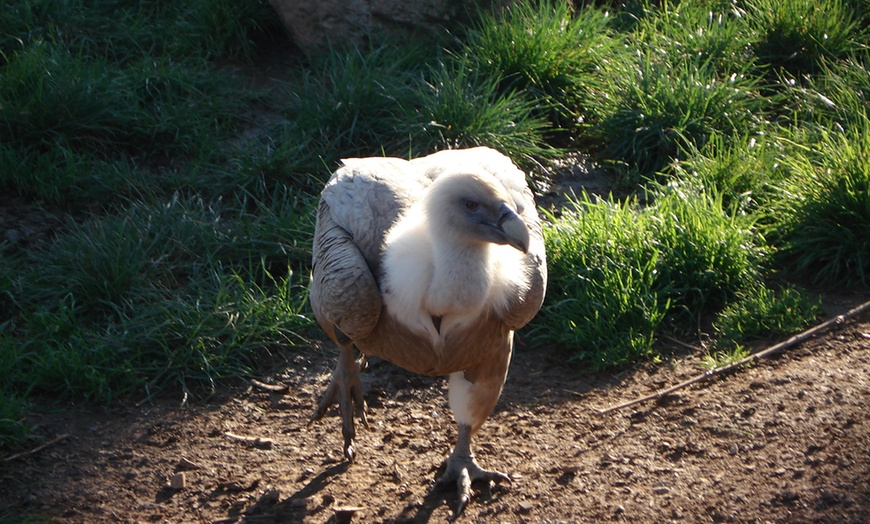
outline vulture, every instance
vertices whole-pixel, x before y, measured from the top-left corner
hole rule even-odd
[[[471,439],[494,409],[505,381],[512,352],[514,332],[532,320],[544,300],[547,274],[543,239],[534,199],[523,173],[509,158],[491,148],[447,150],[412,160],[382,157],[345,159],[324,187],[317,207],[309,301],[320,327],[341,349],[335,370],[311,420],[316,422],[336,403],[342,419],[344,454],[349,461],[354,461],[354,413],[367,428],[365,405],[359,374],[365,356],[379,357],[412,372],[432,376],[448,376],[448,401],[458,427],[457,441],[437,484],[458,486],[458,515],[470,499],[472,481],[511,481],[506,474],[481,468],[471,450]],[[358,361],[354,347],[362,354]]]

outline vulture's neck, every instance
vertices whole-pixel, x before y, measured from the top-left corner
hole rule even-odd
[[[455,238],[440,238],[432,233],[423,217],[412,212],[404,218],[388,233],[385,244],[382,288],[387,309],[392,317],[413,331],[429,338],[436,349],[452,329],[476,320],[490,308],[501,308],[506,304],[508,292],[519,288],[511,280],[504,278],[505,260],[518,259],[518,251],[506,246],[457,242]],[[525,275],[522,271],[513,271],[514,275]],[[513,269],[519,265],[506,262]]]
[[[439,242],[437,238],[433,238],[433,247],[431,255],[433,274],[426,294],[425,305],[430,315],[442,317],[456,315],[477,317],[487,305],[487,299],[490,294],[493,272],[491,267],[490,244],[458,244],[454,242]]]

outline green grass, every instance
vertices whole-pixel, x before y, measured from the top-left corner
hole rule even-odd
[[[740,291],[732,302],[718,313],[714,322],[714,331],[717,336],[715,347],[722,348],[732,347],[741,348],[740,344],[794,333],[808,327],[820,314],[820,303],[791,285],[778,291],[762,286],[747,286]]]
[[[250,58],[256,51],[256,41],[275,28],[274,18],[265,1],[217,0],[171,3],[132,4],[118,0],[18,0],[4,3],[0,10],[0,25],[4,30],[0,35],[0,50],[7,58],[12,52],[45,41],[80,50],[90,56],[103,56],[114,62],[122,62],[141,55],[210,58]]]
[[[441,62],[428,71],[428,79],[405,105],[404,110],[394,123],[398,134],[408,136],[407,149],[418,156],[433,152],[445,147],[456,148],[487,146],[500,150],[522,165],[533,165],[542,159],[555,156],[556,151],[546,143],[545,136],[551,125],[535,113],[536,105],[517,90],[505,93],[499,92],[499,78],[485,75],[474,69],[474,65],[463,58],[451,62]]]
[[[847,59],[855,52],[866,50],[866,34],[853,2],[838,0],[819,2],[808,0],[752,0],[747,2],[746,11],[750,26],[758,36],[754,47],[759,60],[773,68],[784,71],[793,78],[798,78],[803,74],[815,72],[824,59]]]
[[[642,208],[635,202],[592,201],[588,198],[574,203],[572,212],[550,222],[544,234],[549,257],[549,299],[530,332],[538,343],[563,347],[570,353],[599,369],[633,362],[638,358],[656,356],[655,336],[665,329],[683,332],[694,330],[701,320],[724,306],[740,291],[749,287],[761,276],[766,258],[760,235],[754,230],[751,219],[732,210],[723,209],[722,200],[689,185],[673,185],[656,192],[653,204]]]
[[[716,71],[730,75],[736,64],[752,64],[754,60],[751,45],[753,38],[752,30],[743,20],[746,13],[733,3],[714,0],[703,0],[691,2],[638,2],[642,12],[632,30],[635,41],[655,50],[657,54],[681,60],[695,60],[701,63],[709,63]]]
[[[763,241],[755,227],[753,216],[741,213],[738,207],[726,208],[720,195],[714,191],[697,187],[690,183],[672,183],[658,191],[654,204],[645,211],[650,217],[649,227],[660,255],[656,275],[657,292],[669,301],[671,308],[671,317],[683,318],[683,323],[694,326],[729,302],[736,292],[754,284],[764,274],[767,256]]]
[[[204,62],[178,62],[160,58],[137,60],[123,66],[73,52],[56,44],[39,43],[13,54],[0,73],[0,186],[25,197],[37,198],[64,205],[80,205],[121,195],[136,196],[142,182],[164,194],[178,188],[183,184],[159,174],[188,167],[171,164],[152,169],[170,158],[196,157],[201,164],[222,162],[220,141],[229,139],[242,122],[241,108],[257,99],[258,93],[242,90],[240,81],[205,68]]]
[[[867,42],[867,7],[838,0],[635,2],[607,7],[558,1],[522,2],[494,13],[480,12],[442,38],[401,42],[371,39],[356,48],[334,49],[290,63],[267,88],[251,80],[250,66],[282,32],[266,1],[194,0],[185,3],[64,0],[21,0],[0,4],[0,192],[33,208],[68,213],[63,225],[25,247],[0,242],[0,445],[14,445],[27,435],[26,410],[35,395],[107,403],[183,390],[202,394],[235,377],[266,371],[315,335],[306,297],[313,206],[322,183],[343,157],[383,155],[411,157],[450,147],[488,145],[511,155],[541,190],[547,187],[551,161],[572,152],[587,155],[620,181],[620,198],[599,199],[583,194],[544,220],[550,269],[548,299],[527,332],[534,343],[562,348],[566,355],[600,371],[658,357],[658,336],[712,336],[711,363],[740,358],[749,342],[800,330],[818,314],[817,302],[800,284],[867,286],[870,273],[870,235]]]
[[[667,54],[663,58],[656,49],[638,48],[636,53],[616,62],[608,73],[607,94],[599,99],[596,111],[599,115],[598,122],[588,133],[601,147],[605,158],[620,165],[633,183],[654,178],[674,161],[684,157],[687,149],[703,147],[715,133],[723,137],[741,137],[762,127],[766,101],[757,93],[758,79],[750,74],[749,67],[741,62],[734,63],[734,68],[724,73],[719,71],[711,60],[695,57],[671,59]]]
[[[530,334],[535,343],[565,348],[569,355],[587,362],[599,370],[614,365],[622,365],[653,353],[654,332],[666,317],[670,305],[655,292],[655,274],[659,253],[655,248],[647,217],[631,205],[608,201],[593,201],[586,198],[574,203],[573,210],[558,220],[548,224],[545,230],[549,276],[547,304],[533,323]]]
[[[394,146],[401,136],[395,129],[394,123],[403,106],[407,106],[421,80],[421,72],[426,63],[423,49],[402,49],[389,44],[378,46],[355,49],[344,52],[335,51],[318,58],[312,66],[304,70],[294,101],[288,108],[288,119],[293,121],[295,135],[311,140],[311,144],[323,152],[331,168],[340,156],[368,156],[386,153],[395,153]]]
[[[241,211],[250,204],[240,200],[236,209],[225,209],[196,200],[174,201],[160,208],[142,206],[77,226],[41,251],[30,254],[32,261],[11,283],[14,307],[20,312],[9,324],[20,342],[7,356],[14,364],[5,368],[0,382],[23,386],[38,392],[105,401],[121,395],[164,388],[174,383],[197,389],[211,388],[216,380],[253,369],[256,359],[273,350],[307,343],[311,321],[305,311],[304,281],[287,268],[304,267],[308,249],[297,247],[298,239],[310,235],[310,218],[295,210],[301,206],[287,195],[257,206],[255,215]]]
[[[467,60],[471,68],[487,77],[498,79],[498,88],[502,93],[511,94],[521,91],[536,104],[538,115],[546,115],[557,128],[575,128],[593,115],[588,112],[589,101],[600,89],[603,63],[619,44],[612,38],[608,26],[611,17],[605,11],[587,7],[574,11],[567,2],[549,0],[538,2],[523,2],[507,7],[499,14],[481,13],[479,20],[466,35],[460,61]]]
[[[700,150],[695,150],[684,160],[673,166],[675,178],[691,180],[719,194],[725,207],[738,206],[744,213],[754,213],[767,205],[772,198],[776,184],[788,176],[788,171],[779,163],[788,152],[788,143],[781,137],[771,137],[763,133],[748,136],[723,137],[715,133]]]
[[[865,114],[863,124],[841,133],[821,131],[821,138],[818,143],[789,159],[788,166],[794,175],[781,185],[781,197],[769,207],[769,212],[774,215],[771,228],[772,239],[779,249],[777,255],[781,265],[787,272],[817,283],[840,285],[866,285],[870,282],[870,200],[870,120]]]

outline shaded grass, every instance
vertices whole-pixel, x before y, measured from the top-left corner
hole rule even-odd
[[[294,212],[297,206],[288,195],[259,205],[256,216],[238,212],[248,205],[242,201],[236,210],[204,205],[200,200],[174,201],[161,208],[138,207],[130,212],[77,226],[44,250],[30,255],[32,264],[12,281],[14,304],[19,313],[6,328],[20,343],[6,355],[13,363],[5,368],[0,382],[39,392],[106,401],[133,393],[148,394],[176,383],[197,390],[213,387],[216,380],[246,372],[271,351],[307,343],[306,334],[311,324],[305,312],[305,280],[294,275],[292,267],[304,268],[308,247],[299,247],[297,239],[305,236],[300,229],[310,229],[309,217]]]
[[[41,198],[57,204],[81,205],[86,202],[134,194],[139,180],[157,186],[168,180],[157,175],[173,170],[172,159],[196,159],[201,163],[221,161],[220,140],[226,140],[240,121],[239,114],[245,102],[249,103],[259,94],[242,90],[240,84],[195,63],[155,59],[135,62],[124,68],[115,67],[102,60],[75,54],[57,45],[37,44],[14,54],[0,72],[0,185],[23,196]],[[163,193],[175,190],[172,182],[163,184]]]
[[[264,0],[198,0],[183,3],[165,2],[132,3],[119,0],[26,0],[6,2],[0,7],[0,51],[7,57],[16,51],[40,42],[48,42],[120,63],[139,56],[178,56],[205,58],[251,58],[256,52],[255,41],[275,29],[274,16]]]

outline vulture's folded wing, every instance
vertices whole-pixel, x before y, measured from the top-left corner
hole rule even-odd
[[[350,339],[365,338],[376,325],[381,311],[382,300],[379,282],[382,249],[384,234],[427,183],[407,161],[390,158],[344,159],[344,165],[334,173],[323,190],[318,207],[312,251],[312,278],[310,288],[310,301],[316,317],[327,334],[337,342],[342,343],[344,337],[335,331],[334,326]]]

